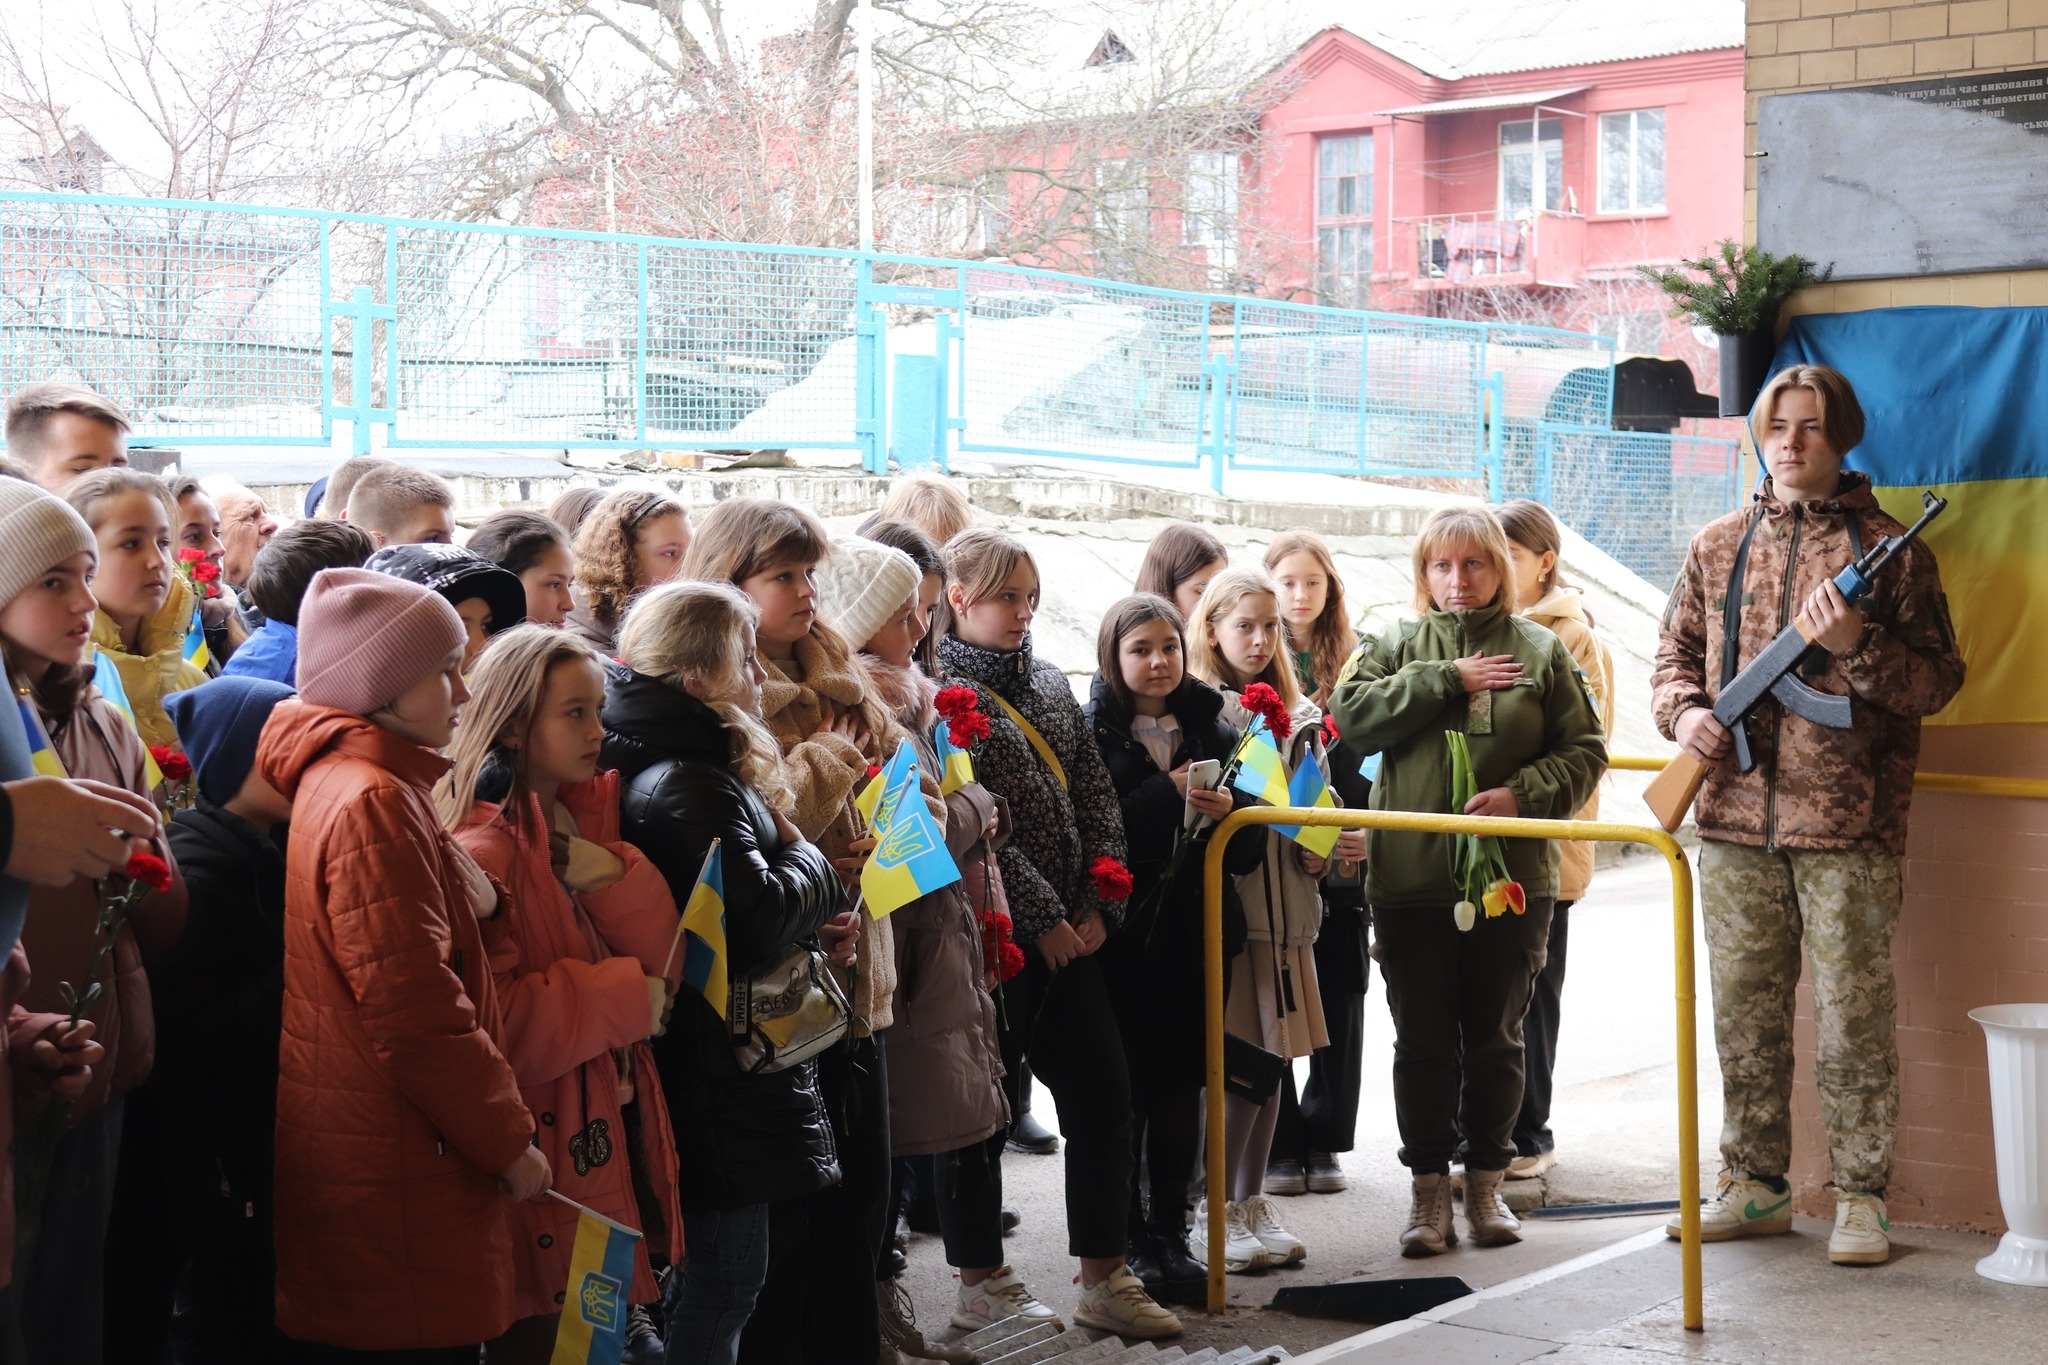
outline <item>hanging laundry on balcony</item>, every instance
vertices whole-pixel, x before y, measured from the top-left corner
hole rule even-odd
[[[1447,247],[1452,258],[1492,257],[1506,263],[1520,254],[1521,225],[1511,221],[1481,221],[1459,220],[1451,223],[1446,230]]]

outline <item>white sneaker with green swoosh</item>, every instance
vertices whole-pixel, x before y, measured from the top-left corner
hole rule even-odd
[[[1881,1197],[1865,1193],[1838,1195],[1835,1223],[1829,1242],[1829,1258],[1834,1264],[1855,1265],[1885,1264],[1889,1257],[1889,1223],[1885,1203]]]
[[[1707,1242],[1731,1240],[1743,1236],[1778,1234],[1790,1231],[1792,1224],[1791,1191],[1778,1192],[1766,1183],[1740,1176],[1723,1178],[1717,1196],[1703,1202],[1700,1212],[1700,1237]],[[1680,1219],[1675,1216],[1667,1224],[1667,1234],[1674,1239],[1681,1237]]]

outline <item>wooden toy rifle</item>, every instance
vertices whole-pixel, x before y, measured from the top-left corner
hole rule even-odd
[[[1735,762],[1740,773],[1752,771],[1756,764],[1745,723],[1767,697],[1774,698],[1789,711],[1817,725],[1846,730],[1853,722],[1849,697],[1821,692],[1799,681],[1794,673],[1801,658],[1813,645],[1797,616],[1779,635],[1726,685],[1714,702],[1711,713],[1732,737]],[[1871,594],[1875,576],[1949,504],[1929,490],[1923,494],[1923,515],[1900,535],[1886,537],[1833,579],[1836,587],[1852,607]],[[1696,798],[1707,771],[1706,765],[1683,749],[1647,787],[1645,800],[1666,831],[1676,831]]]

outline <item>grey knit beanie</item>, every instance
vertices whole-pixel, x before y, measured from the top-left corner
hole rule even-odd
[[[454,607],[432,589],[365,569],[332,567],[314,576],[299,612],[296,680],[302,701],[367,716],[386,707],[421,680],[461,653],[468,635]]]
[[[824,559],[816,566],[820,617],[838,631],[853,649],[858,650],[896,613],[902,609],[922,579],[915,562],[904,551],[859,537],[842,537],[832,541]]]
[[[37,486],[12,478],[0,478],[0,606],[10,601],[52,567],[82,551],[96,552],[96,540],[89,526],[70,505]]]

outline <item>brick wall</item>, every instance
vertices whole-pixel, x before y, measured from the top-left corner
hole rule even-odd
[[[1902,1104],[1891,1212],[1901,1222],[1990,1230],[2003,1228],[1995,1184],[1984,1039],[1966,1012],[1982,1004],[2048,1000],[2048,802],[1924,792],[1916,797],[1908,857],[1905,906],[1894,955],[1898,976]],[[1748,0],[1745,151],[1755,153],[1757,100],[1764,95],[2048,65],[2048,0],[1959,0],[1955,3],[1887,3],[1883,0]],[[2048,270],[1842,282],[1811,289],[1791,302],[1788,315],[1913,305],[2048,306]],[[1922,770],[2034,777],[2048,774],[2048,726],[1928,726],[1922,756]],[[1811,990],[1803,984],[1799,995],[1794,1177],[1802,1210],[1831,1214],[1825,1141],[1814,1084]],[[1757,163],[1751,156],[1745,176],[1745,231],[1755,240]]]

